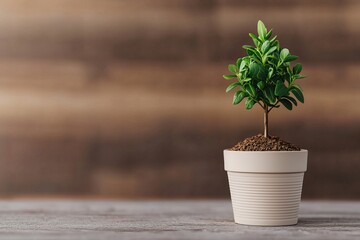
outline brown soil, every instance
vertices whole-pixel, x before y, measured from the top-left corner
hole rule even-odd
[[[282,140],[280,138],[273,136],[269,136],[269,138],[265,138],[262,134],[258,134],[258,135],[247,138],[241,142],[238,143],[233,147],[229,150],[236,151],[299,151],[302,150],[298,147],[292,144]]]

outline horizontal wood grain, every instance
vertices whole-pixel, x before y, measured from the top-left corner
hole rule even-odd
[[[4,200],[0,202],[0,209],[2,217],[1,239],[14,239],[35,238],[39,240],[48,239],[67,239],[71,240],[84,239],[152,239],[204,239],[208,240],[219,239],[239,239],[239,236],[246,239],[253,239],[266,240],[281,237],[291,240],[321,240],[325,239],[332,240],[342,239],[347,240],[357,239],[359,235],[360,207],[360,202],[328,201],[308,201],[302,202],[299,213],[299,221],[297,225],[281,227],[257,227],[235,224],[233,220],[232,206],[229,200],[184,200],[158,201],[150,200],[146,201],[88,200],[79,200],[57,199],[48,200],[38,199],[23,199],[19,200]]]
[[[241,106],[231,106],[232,96],[224,91],[229,82],[220,77],[226,72],[227,65],[245,53],[241,45],[250,43],[248,32],[255,31],[257,19],[262,19],[278,33],[282,45],[288,47],[295,55],[300,55],[306,79],[301,80],[305,96],[305,104],[297,107],[292,112],[282,109],[272,112],[270,118],[270,132],[309,150],[309,172],[305,175],[304,198],[360,198],[360,189],[347,187],[358,182],[360,129],[360,108],[356,105],[360,100],[360,85],[359,30],[358,25],[360,4],[357,0],[305,1],[295,0],[290,3],[284,0],[268,1],[171,1],[159,0],[113,1],[34,0],[30,2],[21,0],[5,0],[0,2],[0,195],[33,194],[67,194],[126,197],[228,197],[228,187],[223,166],[222,151],[244,138],[262,132],[262,111],[258,108],[248,112]]]

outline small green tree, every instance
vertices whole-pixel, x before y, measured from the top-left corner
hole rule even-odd
[[[305,78],[300,73],[302,70],[302,64],[296,63],[292,69],[289,63],[299,58],[291,54],[287,48],[281,48],[276,36],[271,38],[273,30],[267,31],[263,22],[259,20],[257,28],[258,32],[258,36],[252,33],[249,34],[253,41],[255,46],[245,45],[242,47],[246,50],[247,56],[237,59],[236,64],[229,64],[228,69],[232,74],[222,75],[226,79],[237,79],[226,88],[226,93],[233,89],[237,89],[233,98],[233,104],[236,105],[246,98],[245,109],[251,109],[256,103],[260,105],[264,111],[264,136],[268,138],[268,115],[272,109],[280,107],[280,103],[289,110],[292,110],[293,105],[297,106],[297,100],[304,104],[304,99],[301,87],[295,84],[296,79]]]

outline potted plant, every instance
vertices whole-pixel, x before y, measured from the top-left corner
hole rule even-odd
[[[251,109],[255,105],[259,105],[264,111],[264,133],[246,139],[229,149],[224,150],[224,163],[228,176],[235,222],[240,224],[269,226],[292,225],[298,222],[298,212],[302,189],[303,177],[307,167],[307,158],[308,152],[278,138],[268,135],[268,116],[273,109],[282,106],[290,110],[300,102],[305,103],[301,87],[294,82],[305,77],[301,74],[302,66],[299,62],[292,67],[290,63],[299,58],[291,54],[287,48],[281,48],[277,36],[272,37],[272,29],[268,31],[262,21],[258,21],[258,35],[250,33],[254,46],[244,45],[247,55],[238,59],[235,64],[230,64],[227,69],[232,73],[223,76],[226,80],[235,79],[227,88],[226,92],[235,90],[232,104],[236,105],[245,100],[245,109]]]

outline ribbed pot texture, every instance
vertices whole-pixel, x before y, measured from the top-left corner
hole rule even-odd
[[[293,225],[298,222],[298,212],[301,196],[303,179],[307,166],[307,151],[305,150],[290,152],[245,152],[224,150],[225,168],[227,170],[235,222],[240,224],[270,226]]]

